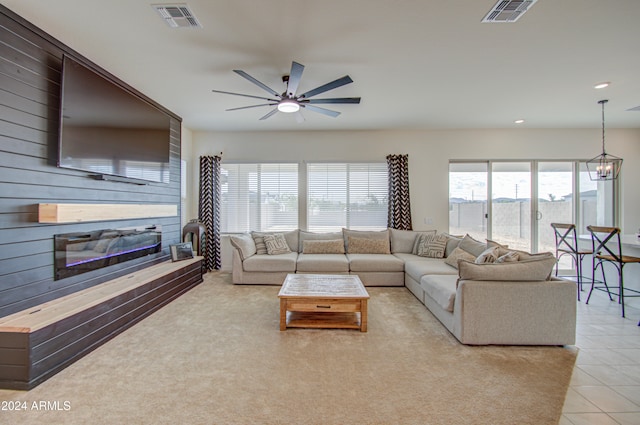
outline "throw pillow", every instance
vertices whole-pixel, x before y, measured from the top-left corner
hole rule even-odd
[[[431,231],[421,232],[417,235],[416,235],[411,253],[415,255],[418,255],[418,248],[422,243],[423,239],[428,236],[432,236],[437,234],[437,230],[433,230]]]
[[[477,264],[465,261],[460,261],[458,265],[460,280],[493,281],[542,281],[549,280],[557,260],[553,255],[545,255],[534,259],[522,261],[506,263],[491,263]]]
[[[264,235],[264,242],[266,246],[267,252],[270,255],[274,255],[283,254],[291,252],[284,235],[280,233],[278,233],[271,235]]]
[[[323,232],[317,233],[313,232],[301,231],[299,233],[299,239],[298,252],[303,252],[304,246],[304,242],[310,240],[320,240],[324,241],[342,239],[344,246],[343,232]]]
[[[445,233],[447,235],[448,239],[447,241],[447,245],[445,249],[445,257],[448,257],[459,245],[463,238],[463,236],[452,235]]]
[[[244,234],[240,235],[234,235],[230,236],[230,242],[233,246],[239,250],[240,256],[243,261],[256,253],[256,246],[253,238],[248,234]]]
[[[458,247],[474,255],[476,258],[484,252],[487,248],[487,244],[476,240],[469,235],[467,233],[459,243]]]
[[[449,265],[457,269],[458,269],[458,264],[459,260],[465,260],[471,262],[475,261],[475,257],[471,254],[459,248],[455,248],[448,257],[447,256],[444,262]]]
[[[342,230],[346,250],[350,253],[349,246],[349,239],[352,238],[367,239],[380,240],[384,240],[388,247],[390,244],[389,228],[382,231],[364,231],[352,230],[344,228]],[[390,254],[390,247],[389,252]]]
[[[488,248],[484,251],[475,259],[475,263],[477,264],[488,263],[492,263],[496,262],[499,256],[498,253],[498,248],[499,247],[496,246]]]
[[[515,251],[509,251],[501,255],[497,258],[495,262],[498,263],[514,262],[519,261],[519,259],[520,255]]]
[[[433,235],[428,235],[423,238],[418,248],[418,255],[423,257],[436,258],[443,258],[446,246],[447,240],[447,236],[443,234],[437,234]]]
[[[419,232],[408,230],[403,230],[389,228],[391,247],[391,253],[412,253],[412,251],[416,238],[419,234]]]
[[[259,255],[265,255],[267,254],[267,250],[266,246],[264,242],[264,237],[268,233],[252,232],[251,231],[251,235],[254,241],[256,248],[256,254]]]
[[[347,249],[348,253],[357,254],[355,253],[364,254],[390,254],[390,247],[388,239],[380,239],[360,238],[349,236],[348,239],[348,245]]]
[[[343,239],[338,239],[334,240],[307,240],[303,241],[303,254],[344,254],[345,252]]]
[[[492,240],[486,239],[486,244],[487,248],[492,247],[497,247],[505,249],[507,249],[510,247],[507,245],[501,244],[497,242]]]

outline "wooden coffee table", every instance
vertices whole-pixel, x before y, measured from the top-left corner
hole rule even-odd
[[[278,295],[280,299],[280,330],[283,331],[290,327],[323,328],[339,328],[358,329],[362,332],[367,332],[367,304],[369,296],[359,277],[355,275],[292,274],[288,274]]]

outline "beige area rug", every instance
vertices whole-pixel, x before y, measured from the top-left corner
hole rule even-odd
[[[16,424],[431,424],[558,424],[576,355],[575,348],[549,347],[462,346],[406,288],[367,288],[371,296],[369,304],[369,331],[306,329],[279,330],[278,286],[232,286],[229,274],[208,273],[205,282],[29,392],[0,390],[2,405],[19,402],[25,411],[0,411],[0,422]]]

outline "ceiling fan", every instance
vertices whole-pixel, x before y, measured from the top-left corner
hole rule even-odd
[[[213,92],[266,100],[269,103],[264,103],[260,104],[228,109],[225,111],[232,111],[265,106],[274,106],[276,107],[259,119],[264,120],[279,112],[290,113],[297,113],[296,118],[300,121],[304,120],[300,112],[300,107],[332,117],[337,117],[341,113],[336,111],[317,106],[317,104],[359,104],[361,97],[355,97],[334,98],[316,99],[309,99],[312,97],[353,82],[353,81],[348,75],[325,84],[309,91],[300,94],[296,94],[305,65],[293,61],[291,67],[290,74],[282,77],[283,81],[287,87],[285,92],[279,93],[256,79],[245,72],[241,70],[234,70],[234,72],[258,86],[272,95],[272,97],[264,97],[217,90],[212,90]]]

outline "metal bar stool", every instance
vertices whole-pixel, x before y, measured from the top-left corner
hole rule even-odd
[[[565,255],[569,255],[572,259],[576,267],[577,295],[578,302],[580,299],[580,293],[583,289],[584,277],[582,271],[582,260],[587,255],[592,255],[592,250],[578,249],[578,242],[575,224],[551,223],[555,236],[555,252],[558,262],[556,262],[555,275],[558,276],[558,264],[561,258]],[[564,278],[569,276],[560,276]]]
[[[635,257],[623,255],[620,237],[620,229],[616,227],[586,226],[592,235],[593,258],[594,262],[593,271],[594,278],[592,284],[586,303],[587,305],[594,289],[608,292],[609,299],[613,301],[612,295],[618,296],[618,303],[621,304],[622,312],[622,317],[625,317],[625,309],[624,300],[625,296],[630,297],[640,297],[640,292],[632,289],[624,288],[623,269],[626,264],[633,263],[640,263],[640,257]],[[604,263],[609,263],[615,266],[618,272],[618,293],[613,292],[607,283],[604,268]],[[595,273],[598,266],[601,269],[603,286],[595,285]],[[627,295],[626,296],[625,292],[633,293]]]

